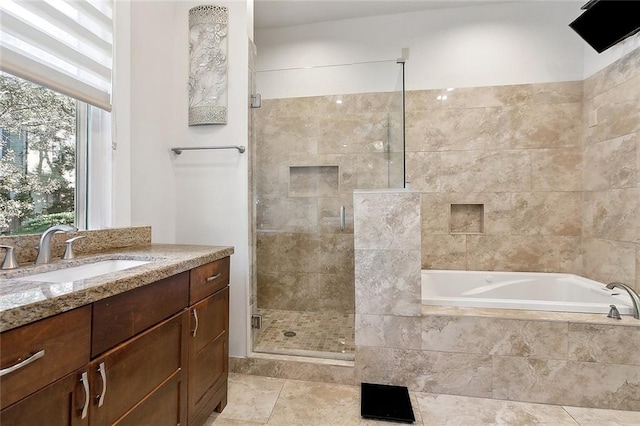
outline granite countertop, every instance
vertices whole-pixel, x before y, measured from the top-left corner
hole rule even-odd
[[[58,260],[46,265],[26,266],[13,270],[0,272],[0,332],[8,330],[53,315],[92,303],[101,299],[143,286],[202,265],[231,255],[234,251],[233,247],[165,244],[148,244],[81,256],[69,261]],[[110,259],[148,260],[152,262],[119,271],[81,280],[57,283],[22,280],[14,279],[28,275]]]

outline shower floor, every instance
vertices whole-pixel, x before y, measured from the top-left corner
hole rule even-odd
[[[355,351],[354,330],[354,314],[350,313],[328,312],[306,312],[264,309],[258,309],[258,314],[262,315],[263,320],[262,329],[256,331],[254,351],[259,352],[294,355],[353,360]],[[294,336],[286,336],[284,332],[295,332]]]

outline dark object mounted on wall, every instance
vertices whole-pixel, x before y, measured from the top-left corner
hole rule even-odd
[[[640,0],[592,0],[581,8],[586,10],[568,26],[575,31],[590,45],[599,53],[609,48],[630,36],[640,31]]]

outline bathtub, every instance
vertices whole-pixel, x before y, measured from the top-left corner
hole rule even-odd
[[[514,309],[526,310],[608,314],[611,304],[615,304],[621,314],[633,314],[632,303],[627,293],[619,289],[609,290],[602,283],[571,274],[477,271],[431,270],[422,270],[422,305],[439,305],[468,307]]]

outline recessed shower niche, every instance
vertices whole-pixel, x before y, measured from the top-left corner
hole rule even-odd
[[[450,232],[453,234],[480,234],[484,233],[484,204],[451,204],[450,225]]]
[[[289,197],[335,197],[339,195],[339,166],[289,166]]]

